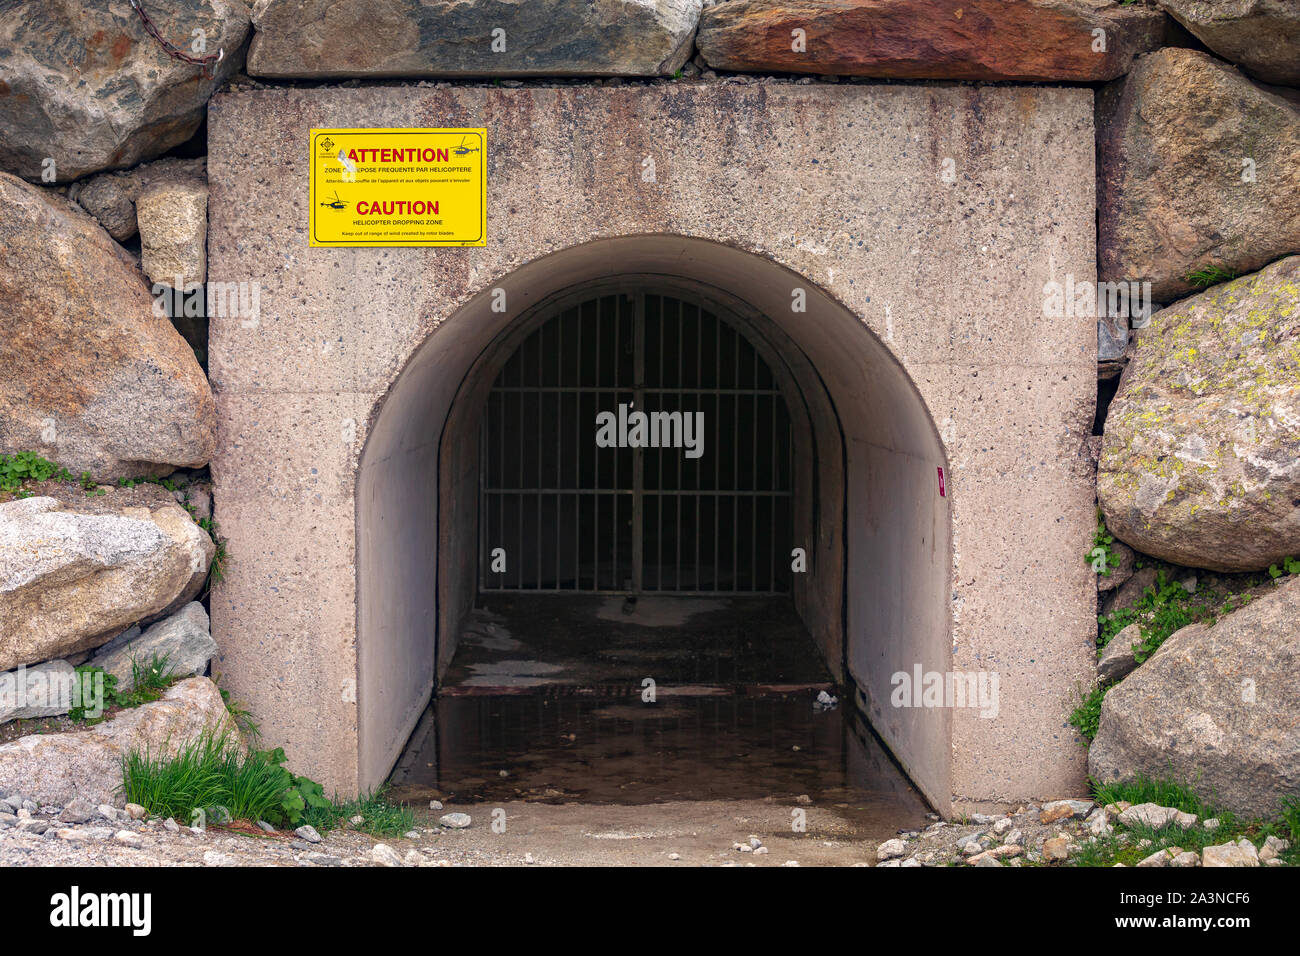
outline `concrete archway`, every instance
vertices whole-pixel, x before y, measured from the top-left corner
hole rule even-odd
[[[768,258],[707,240],[670,235],[639,235],[593,241],[536,259],[494,282],[438,326],[412,356],[372,415],[357,474],[357,698],[359,783],[364,790],[383,781],[419,717],[454,648],[455,627],[474,600],[476,496],[477,454],[470,440],[482,391],[508,353],[509,334],[560,294],[622,277],[686,286],[727,306],[782,364],[809,425],[798,452],[805,488],[797,524],[809,539],[810,572],[796,587],[795,603],[839,677],[855,688],[856,702],[928,799],[944,813],[951,801],[951,708],[890,708],[892,674],[951,671],[952,647],[947,597],[952,564],[948,498],[939,495],[937,469],[947,469],[943,445],[919,391],[894,356],[857,316],[818,287]]]

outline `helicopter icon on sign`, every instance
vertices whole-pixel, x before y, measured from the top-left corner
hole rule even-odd
[[[346,209],[347,203],[341,201],[337,195],[337,190],[335,193],[333,200],[320,203],[321,206],[327,206],[333,209],[339,210]]]
[[[477,152],[482,151],[477,147],[469,147],[465,145],[465,141],[466,137],[462,137],[462,142],[453,151],[456,156],[463,156],[473,152]]]

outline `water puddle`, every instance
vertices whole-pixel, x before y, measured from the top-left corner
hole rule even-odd
[[[419,805],[433,798],[456,804],[514,801],[633,805],[682,801],[759,800],[829,808],[872,831],[892,833],[895,828],[924,826],[928,807],[869,730],[843,709],[815,712],[810,694],[783,696],[667,696],[650,705],[636,696],[527,695],[441,698],[430,709],[393,776],[393,797]]]

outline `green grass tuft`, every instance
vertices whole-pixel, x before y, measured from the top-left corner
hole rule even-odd
[[[277,821],[282,815],[280,803],[284,789],[283,770],[258,755],[244,752],[230,734],[217,735],[209,732],[182,747],[172,756],[153,757],[149,753],[129,752],[122,760],[123,788],[126,801],[140,804],[151,814],[189,823],[199,818],[217,820],[225,818]]]
[[[1235,270],[1213,265],[1209,265],[1189,272],[1185,277],[1185,281],[1194,287],[1203,288],[1229,281],[1236,278],[1238,274]]]
[[[264,821],[283,828],[310,824],[322,833],[348,825],[348,820],[359,813],[366,821],[356,829],[379,836],[397,836],[409,831],[414,825],[414,813],[409,807],[388,802],[380,791],[357,800],[325,799],[320,784],[286,770],[283,749],[245,751],[233,734],[208,732],[179,749],[175,755],[154,757],[147,753],[130,752],[122,760],[124,799],[142,805],[150,814],[185,821],[226,822],[230,820]]]
[[[369,795],[356,800],[342,801],[337,799],[324,808],[308,808],[304,819],[322,833],[337,827],[349,826],[348,821],[359,814],[365,821],[356,826],[356,830],[376,836],[398,837],[411,830],[415,824],[415,814],[409,806],[390,802],[384,797],[385,790],[381,788]]]
[[[1089,742],[1094,739],[1098,731],[1102,702],[1107,688],[1100,686],[1095,686],[1085,693],[1081,693],[1081,702],[1071,713],[1068,718],[1068,722],[1078,730],[1079,734]]]
[[[1095,801],[1101,806],[1126,801],[1132,804],[1154,803],[1203,817],[1209,817],[1215,815],[1189,785],[1169,780],[1154,780],[1144,775],[1138,775],[1131,780],[1104,784],[1091,781]]]

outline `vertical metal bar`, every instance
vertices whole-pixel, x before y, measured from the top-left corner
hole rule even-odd
[[[582,349],[582,334],[584,319],[581,302],[576,309],[577,332],[576,361],[575,424],[574,498],[575,518],[574,582],[573,589],[579,591],[581,584],[581,524],[582,496],[578,492],[582,484],[581,460],[582,436],[582,424],[581,420],[583,372],[584,355]]]
[[[542,470],[543,466],[542,442],[543,426],[545,415],[545,393],[544,389],[545,345],[547,322],[537,329],[538,343],[538,400],[535,404],[537,409],[538,417],[537,442],[536,493],[537,500],[536,513],[537,545],[536,549],[537,555],[535,568],[536,574],[536,590],[542,590],[542,525],[543,495],[541,490],[544,486]]]
[[[739,468],[739,437],[740,369],[741,355],[739,333],[732,328],[732,340],[735,353],[735,377],[734,384],[736,389],[733,400],[733,469],[732,482],[734,494],[732,495],[733,509],[733,528],[732,575],[731,590],[735,591],[739,590],[739,555],[738,551],[740,483]]]
[[[674,589],[682,590],[681,545],[681,504],[684,494],[682,475],[684,453],[677,455],[677,479],[675,487],[675,562]],[[684,368],[684,342],[683,301],[679,298],[677,302],[678,348],[678,371],[676,380],[679,388],[685,389]],[[686,414],[685,391],[679,404],[682,408],[684,428]]]
[[[753,416],[751,432],[752,460],[750,483],[751,489],[756,493],[759,489],[758,474],[757,470],[758,454],[759,400],[758,390],[759,384],[759,362],[758,351],[754,347],[753,352],[754,359],[753,368]],[[758,545],[757,540],[757,513],[759,496],[753,493],[750,500],[751,516],[751,538],[750,545],[751,567],[750,591],[759,591],[757,576]]]
[[[700,507],[701,497],[699,492],[703,467],[697,467],[695,475],[695,508],[693,518],[696,530],[695,539],[695,590],[699,591],[701,586],[700,533],[701,527]],[[696,363],[696,390],[703,388],[702,373],[702,337],[703,315],[702,310],[697,304],[695,308],[697,334]],[[703,412],[703,392],[698,390],[695,397],[698,410]]]
[[[714,534],[713,538],[714,556],[714,569],[713,590],[720,590],[719,558],[720,554],[720,535],[719,520],[721,507],[719,457],[715,459],[715,478],[713,490]],[[715,421],[720,423],[720,404],[722,395],[721,372],[721,319],[715,316]]]
[[[619,474],[619,463],[618,448],[614,456],[614,475],[612,500],[613,504],[613,568],[612,589],[619,590],[622,584],[618,574],[618,535],[620,515]],[[622,295],[614,295],[614,387],[615,405],[619,403],[620,395],[619,391],[621,364],[620,338],[621,334]]]
[[[663,545],[664,523],[663,517],[664,497],[664,453],[661,448],[656,457],[657,467],[656,481],[658,493],[656,497],[657,590],[663,591]],[[660,296],[658,314],[659,346],[659,369],[657,386],[662,389],[665,385],[664,366],[664,328],[666,316],[666,297]],[[659,392],[660,410],[666,405],[666,393]],[[681,451],[678,451],[676,456],[680,462]]]
[[[510,557],[516,569],[519,589],[524,587],[523,536],[524,511],[523,507],[524,465],[524,442],[523,413],[525,394],[522,387],[518,395],[518,419],[516,423],[519,433],[519,456],[518,460],[519,480],[519,491],[514,496],[518,514],[516,526],[517,530],[518,548],[515,554]],[[521,386],[522,384],[522,365],[521,361]]]
[[[599,478],[600,450],[594,447],[593,452],[593,555],[593,591],[600,590],[600,569],[601,557],[599,523],[600,499],[600,482]],[[601,326],[604,314],[603,301],[597,297],[595,312],[595,375],[594,380],[596,387],[594,394],[595,411],[599,412],[602,380],[600,376],[601,362]]]
[[[777,442],[778,428],[777,424],[778,412],[782,400],[778,397],[773,397],[771,404],[771,417],[772,421],[771,436],[771,483],[773,490],[777,490],[780,483],[777,468],[778,459]],[[769,576],[769,591],[776,591],[775,572],[778,545],[777,532],[777,500],[775,496],[770,499],[771,543],[770,547],[771,557]],[[815,497],[819,492],[814,488],[809,491],[810,497]],[[782,561],[787,558],[783,554]],[[791,512],[793,518],[793,508]]]
[[[488,430],[487,422],[491,411],[491,399],[489,395],[488,406],[484,411],[479,431],[479,489],[478,578],[480,591],[485,588],[487,581],[486,572],[487,566],[485,562],[488,552],[485,547],[487,512],[489,505],[487,490],[486,449]]]
[[[499,400],[500,416],[500,431],[498,439],[500,478],[502,488],[510,487],[506,482],[506,460],[505,453],[507,429],[507,408],[508,394],[502,393]],[[505,517],[505,494],[497,494],[498,522],[499,546],[504,546],[506,542]],[[506,554],[506,573],[517,564],[519,554]],[[503,575],[500,584],[503,589],[507,584],[507,578]],[[508,362],[506,368],[513,364],[513,356]]]
[[[563,313],[556,318],[558,341],[556,352],[557,385],[555,426],[556,432],[556,490],[555,500],[556,514],[555,519],[556,527],[555,544],[556,566],[556,590],[561,590],[562,574],[562,557],[561,552],[562,532],[561,519],[564,482],[564,461],[562,443],[562,426],[564,393],[563,388]]]
[[[644,450],[639,446],[633,449],[632,549],[632,594],[640,594],[643,584],[644,532],[643,524],[644,512],[644,481],[643,477],[644,461]],[[633,407],[645,413],[644,388],[645,304],[645,293],[636,293],[633,317]]]

